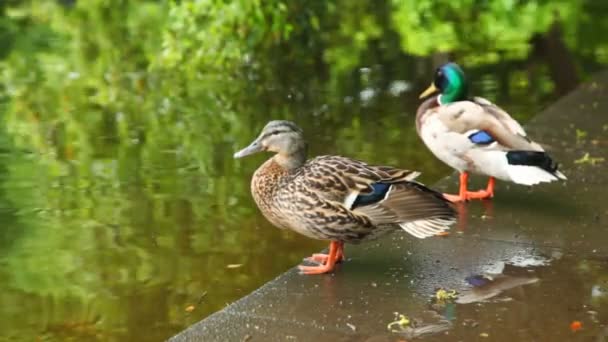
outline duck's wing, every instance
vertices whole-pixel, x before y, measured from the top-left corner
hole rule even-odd
[[[505,111],[488,100],[484,98],[480,97],[473,97],[472,101],[482,107],[485,112],[490,115],[494,117],[507,129],[511,131],[511,133],[526,137],[527,134],[521,125],[515,120]]]
[[[502,109],[488,101],[482,98],[477,97],[472,100],[466,101],[460,101],[440,106],[435,108],[436,114],[442,122],[450,131],[466,135],[472,143],[479,147],[486,147],[493,143],[492,147],[508,150],[542,151],[540,145],[531,141],[527,136],[521,125]]]
[[[411,181],[388,183],[381,182],[372,184],[373,192],[365,195],[359,194],[351,209],[354,213],[363,213],[376,225],[396,224],[412,235],[418,238],[424,238],[436,235],[449,229],[449,226],[456,222],[455,212],[450,203],[443,195],[430,189],[419,183]]]
[[[299,176],[306,185],[307,188],[318,192],[320,196],[328,200],[337,201],[344,203],[345,207],[350,208],[356,199],[358,194],[371,194],[375,191],[371,186],[371,184],[388,180],[399,181],[409,181],[413,180],[420,175],[420,172],[409,170],[395,168],[387,166],[371,166],[364,162],[349,158],[338,156],[320,156],[313,159],[306,164]]]
[[[504,110],[486,99],[481,97],[474,97],[473,102],[481,106],[484,112],[494,117],[501,125],[504,129],[508,130],[511,134],[522,138],[529,143],[531,149],[535,151],[543,151],[543,148],[537,143],[528,138],[527,134],[521,125],[514,119]]]
[[[437,115],[448,131],[460,134],[466,137],[461,141],[467,141],[464,157],[475,162],[477,167],[486,168],[493,171],[488,174],[498,174],[500,178],[507,179],[519,184],[532,185],[542,182],[549,182],[567,178],[558,170],[558,166],[539,144],[530,140],[521,126],[506,112],[490,102],[481,98],[475,98],[470,101],[460,101],[436,107]]]
[[[448,229],[451,224],[455,222],[455,213],[449,202],[441,194],[429,189],[423,185],[413,181],[420,173],[386,166],[372,166],[362,162],[342,157],[329,156],[314,159],[315,165],[311,169],[311,175],[314,174],[314,187],[321,190],[326,198],[341,201],[341,205],[354,215],[366,217],[373,226],[397,225],[416,237],[421,238],[435,235]]]

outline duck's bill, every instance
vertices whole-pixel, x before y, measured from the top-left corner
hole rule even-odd
[[[433,84],[435,83],[431,83],[431,84],[424,92],[420,94],[419,99],[425,98],[426,97],[438,91],[438,88]]]
[[[263,147],[261,143],[257,140],[255,140],[248,146],[241,150],[237,152],[232,156],[235,158],[240,158],[253,154],[263,151]]]

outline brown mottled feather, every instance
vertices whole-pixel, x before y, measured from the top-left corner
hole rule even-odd
[[[443,200],[443,196],[415,182],[401,182],[394,184],[386,200],[376,204],[355,208],[354,211],[364,213],[371,218],[374,224],[389,224],[397,222],[406,222],[418,220],[430,217],[435,217],[449,219],[453,214],[453,210],[447,201]],[[444,205],[437,205],[440,203]]]
[[[398,229],[400,224],[417,221],[431,222],[432,229],[425,232],[413,232],[402,226],[402,228],[418,237],[426,237],[447,229],[454,221],[454,212],[445,199],[439,194],[411,180],[417,176],[417,172],[382,166],[371,166],[363,162],[338,156],[320,156],[309,161],[295,170],[284,169],[272,158],[265,162],[255,173],[252,180],[252,192],[255,200],[265,217],[275,225],[284,228],[288,228],[311,238],[344,241],[354,243],[377,237],[387,232]],[[379,203],[358,207],[352,210],[344,205],[345,199],[350,195],[359,193],[363,194],[372,192],[371,183],[382,182],[393,184],[388,197]]]

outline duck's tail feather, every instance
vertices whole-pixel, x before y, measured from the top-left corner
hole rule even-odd
[[[558,166],[546,152],[540,151],[511,151],[506,152],[507,168],[507,173],[513,182],[524,185],[532,185],[544,182],[551,182],[566,179],[565,175],[558,170]]]
[[[402,223],[399,224],[400,227],[407,232],[415,237],[422,239],[428,237],[435,236],[450,229],[449,226],[456,222],[455,218],[451,218],[447,217],[443,218],[439,217],[438,218],[434,218],[418,220]]]
[[[397,225],[414,236],[420,238],[429,237],[448,230],[450,225],[456,222],[454,210],[449,201],[444,198],[442,194],[430,189],[419,183],[408,181],[391,184],[380,201],[368,204],[361,204],[353,209],[364,214],[369,217],[374,225]]]

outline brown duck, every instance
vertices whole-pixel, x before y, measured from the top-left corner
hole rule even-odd
[[[307,161],[306,156],[307,149],[302,130],[290,121],[271,121],[264,128],[259,136],[247,147],[236,153],[234,157],[239,158],[263,151],[275,152],[273,156],[257,169],[252,178],[251,189],[254,200],[266,218],[277,227],[290,229],[311,238],[330,241],[329,254],[316,254],[304,260],[318,264],[314,266],[298,266],[302,274],[319,274],[332,271],[336,263],[344,260],[343,243],[358,243],[371,240],[394,230],[403,230],[418,238],[424,238],[444,232],[455,222],[455,213],[447,200],[440,194],[412,180],[418,176],[418,172],[383,166],[372,166],[360,161],[338,156],[320,156]]]

